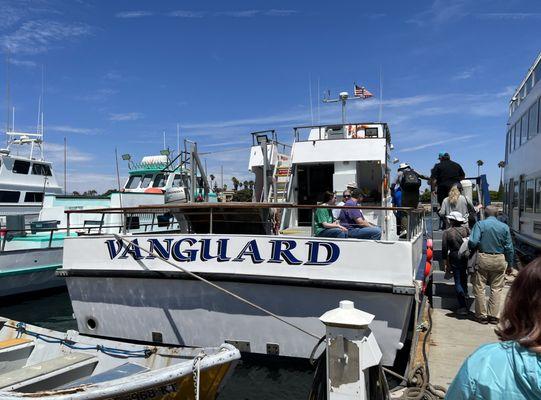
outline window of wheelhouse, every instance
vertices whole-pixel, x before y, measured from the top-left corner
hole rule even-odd
[[[515,131],[514,140],[514,148],[515,150],[519,148],[520,147],[520,143],[521,125],[521,120],[519,120],[515,125],[514,133]]]
[[[530,107],[529,114],[529,122],[528,137],[531,138],[538,134],[538,115],[539,99]]]
[[[166,185],[167,177],[165,174],[161,173],[155,176],[152,187],[163,187]]]
[[[0,203],[19,203],[20,193],[19,191],[12,191],[0,190]]]
[[[144,175],[141,182],[141,188],[144,188],[148,186],[152,180],[153,176],[154,175],[148,174],[150,175]]]
[[[35,175],[51,176],[52,175],[51,170],[49,165],[38,163],[34,163],[32,166],[32,174]]]
[[[24,202],[42,202],[43,200],[43,192],[26,192],[25,195]]]
[[[535,212],[537,213],[541,213],[541,178],[537,178],[539,179],[536,179],[535,202]]]
[[[528,112],[527,112],[522,116],[521,121],[521,138],[520,145],[525,144],[528,139]]]
[[[12,170],[13,173],[22,174],[28,174],[28,173],[30,169],[30,162],[21,160],[14,160],[14,162]]]
[[[182,185],[182,176],[180,174],[176,174],[174,177],[172,184],[173,187],[181,187]]]
[[[141,175],[131,175],[129,179],[125,186],[126,189],[134,189],[138,187],[142,177]]]
[[[533,212],[534,208],[535,196],[534,197],[535,191],[535,182],[533,179],[526,181],[525,194],[525,212]]]

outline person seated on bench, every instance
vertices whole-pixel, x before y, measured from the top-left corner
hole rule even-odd
[[[345,209],[341,210],[339,219],[342,226],[348,229],[348,238],[380,240],[382,232],[380,228],[365,220],[363,213],[360,209]],[[351,193],[351,197],[343,206],[358,206],[362,198],[362,192],[358,189],[354,189]]]
[[[329,237],[346,238],[347,236],[348,229],[342,226],[337,221],[335,223],[331,210],[326,208],[319,208],[315,210],[314,221],[314,230],[315,236],[324,237]],[[323,196],[323,203],[320,205],[334,205],[336,202],[336,198],[335,194],[328,191],[326,191]]]

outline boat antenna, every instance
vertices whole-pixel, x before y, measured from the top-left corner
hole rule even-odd
[[[166,150],[166,132],[167,131],[163,130],[163,150]]]
[[[179,158],[178,167],[182,166],[181,165],[181,161],[180,156],[181,152],[180,145],[180,126],[178,122],[177,125],[177,132],[176,130],[177,138],[177,157]]]
[[[64,194],[67,195],[67,140],[65,136],[64,139]]]
[[[123,208],[122,197],[122,193],[120,183],[119,165],[118,160],[118,156],[117,149],[115,146],[115,159],[116,169],[117,181],[119,197],[119,204],[121,209]],[[122,212],[121,215],[121,221],[123,234],[127,233],[126,232],[126,227],[124,219],[124,212]]]
[[[310,110],[311,120],[311,124],[314,125],[314,115],[313,111],[312,92],[312,86],[311,77],[311,73],[309,73],[309,98]]]
[[[317,105],[317,115],[318,125],[322,124],[321,123],[320,118],[320,103],[318,100]],[[318,75],[317,84],[317,92],[319,96],[320,90],[320,78]]]
[[[10,114],[11,110],[10,99],[10,51],[8,47],[6,55],[6,112],[7,116],[6,121],[6,133],[10,131]],[[9,145],[9,137],[10,136],[6,135],[6,145]]]
[[[383,100],[383,80],[382,76],[383,76],[382,72],[382,68],[380,65],[379,74],[380,91],[379,108],[379,122],[383,121],[382,120]]]

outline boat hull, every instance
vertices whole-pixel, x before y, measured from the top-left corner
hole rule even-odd
[[[153,274],[150,278],[144,271],[106,272],[93,276],[86,275],[84,270],[74,274],[67,274],[67,284],[80,332],[101,336],[125,338],[144,341],[153,341],[153,335],[160,334],[164,343],[194,346],[211,346],[225,341],[237,345],[241,351],[263,354],[305,358],[309,357],[318,340],[202,282],[188,279],[180,274],[171,273]],[[336,307],[340,300],[352,300],[358,308],[377,316],[371,326],[383,352],[383,364],[393,365],[398,350],[402,348],[413,308],[414,296],[410,294],[399,294],[385,288],[371,287],[361,287],[347,283],[328,285],[306,284],[274,278],[251,280],[247,278],[243,280],[237,276],[230,280],[217,278],[212,280],[219,285],[271,311],[287,321],[319,337],[325,335],[325,328],[318,318],[325,312]]]
[[[65,280],[55,274],[56,269],[61,268],[63,248],[47,248],[45,249],[34,249],[7,251],[0,254],[0,297],[12,296],[37,292],[65,286]]]

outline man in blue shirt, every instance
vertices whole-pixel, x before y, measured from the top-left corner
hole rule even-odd
[[[380,228],[365,220],[363,213],[360,209],[344,209],[340,211],[339,218],[340,224],[348,229],[348,237],[351,238],[363,239],[380,240],[382,232]],[[362,196],[360,189],[354,189],[351,193],[351,198],[345,202],[344,206],[357,206]]]
[[[473,276],[472,281],[475,298],[475,312],[477,321],[483,324],[492,323],[497,325],[499,311],[501,292],[505,282],[505,272],[510,272],[514,262],[514,251],[510,231],[508,226],[495,218],[499,210],[493,206],[487,206],[485,210],[486,219],[475,224],[472,230],[468,245],[471,250],[478,250],[478,268]],[[490,295],[488,303],[488,315],[485,297],[485,288],[487,284],[490,288]]]

